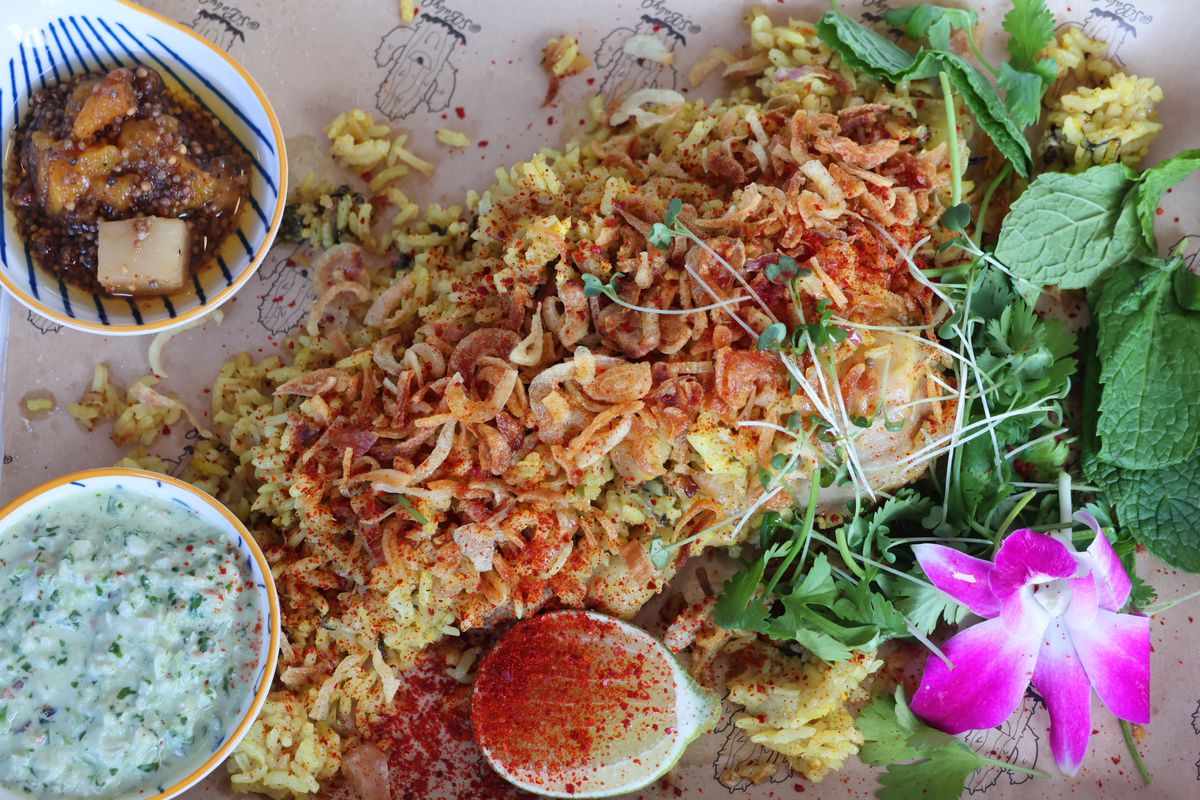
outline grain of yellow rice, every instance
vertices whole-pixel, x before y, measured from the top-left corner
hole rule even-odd
[[[468,147],[472,141],[462,132],[445,128],[439,128],[436,132],[436,137],[438,141],[449,146],[463,148]]]

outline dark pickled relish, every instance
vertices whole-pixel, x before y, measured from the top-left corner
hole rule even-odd
[[[249,194],[250,159],[221,121],[193,101],[169,91],[157,72],[142,66],[84,75],[34,92],[28,112],[15,133],[5,183],[19,232],[37,265],[66,281],[91,291],[106,293],[97,280],[97,234],[99,221],[153,216],[180,218],[189,222],[189,270],[196,273],[210,262],[226,237],[235,230]]]

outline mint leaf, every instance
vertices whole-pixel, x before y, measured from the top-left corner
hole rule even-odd
[[[818,36],[840,55],[843,61],[853,68],[876,75],[884,75],[894,80],[912,65],[914,60],[912,55],[887,38],[882,36],[838,11],[828,11],[818,20],[817,29]]]
[[[946,50],[923,50],[915,57],[889,40],[837,11],[829,11],[823,15],[817,26],[818,36],[854,68],[896,82],[936,77],[941,71],[945,73],[980,126],[1021,177],[1029,177],[1032,169],[1032,155],[1022,129],[1013,120],[990,82],[973,66],[963,58]]]
[[[1032,170],[1032,155],[1022,127],[1014,121],[991,83],[970,63],[958,55],[943,51],[923,51],[913,66],[903,77],[914,80],[935,77],[939,72],[946,71],[955,91],[959,93],[979,126],[1020,176],[1028,178]]]
[[[1040,117],[1042,97],[1047,85],[1041,76],[1034,73],[1018,71],[1008,63],[1001,63],[998,81],[1000,87],[1006,90],[1005,105],[1018,124],[1027,127],[1036,123]]]
[[[1104,388],[1100,396],[1097,432],[1100,442],[1099,458],[1122,468],[1139,470],[1156,469],[1179,463],[1192,456],[1200,439],[1200,316],[1182,309],[1174,297],[1172,274],[1183,267],[1180,257],[1165,262],[1154,258],[1144,265],[1135,262],[1114,271],[1101,287],[1093,309],[1098,326],[1097,352],[1100,364],[1099,379]]]
[[[1007,47],[1014,68],[1021,71],[1033,71],[1038,61],[1038,54],[1053,40],[1056,23],[1056,19],[1043,0],[1013,0],[1013,7],[1004,17],[1002,27],[1009,33],[1010,37]]]
[[[1080,174],[1048,173],[1041,174],[1016,201],[1003,222],[994,255],[1018,276],[1040,286],[1053,285],[1069,289],[1087,288],[1107,271],[1146,251],[1137,222],[1133,172],[1123,165],[1113,164],[1093,167]]]
[[[953,30],[971,30],[978,24],[978,15],[974,11],[924,4],[911,7],[888,10],[883,16],[887,24],[901,30],[910,38],[917,39],[927,38],[933,47],[944,50],[951,50],[951,34]]]
[[[1186,150],[1145,171],[1141,178],[1137,203],[1137,213],[1144,239],[1153,254],[1158,253],[1154,229],[1157,210],[1163,194],[1169,189],[1187,178],[1200,167],[1200,150]]]
[[[1100,390],[1097,378],[1100,369],[1094,350],[1088,360],[1082,400],[1080,458],[1083,474],[1088,481],[1099,487],[1114,508],[1121,532],[1141,543],[1154,555],[1173,567],[1200,573],[1200,544],[1197,540],[1195,522],[1200,516],[1200,449],[1185,462],[1156,470],[1127,470],[1099,460],[1096,427]]]
[[[1174,275],[1173,282],[1176,301],[1181,307],[1194,312],[1200,312],[1200,276],[1185,266],[1177,270]]]
[[[1122,530],[1131,535],[1152,554],[1174,568],[1200,573],[1200,539],[1196,531],[1196,522],[1200,517],[1200,451],[1186,461],[1163,468],[1151,470],[1126,470],[1101,461],[1093,455],[1084,455],[1085,475],[1103,489],[1115,508],[1118,522]]]

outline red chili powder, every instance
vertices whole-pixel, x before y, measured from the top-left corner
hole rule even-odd
[[[542,776],[561,779],[563,775],[580,774],[646,751],[670,733],[675,720],[673,675],[668,659],[649,643],[632,638],[614,621],[573,612],[550,613],[514,626],[484,659],[478,669],[472,703],[472,718],[478,742],[501,764],[532,783]]]
[[[393,712],[380,720],[366,735],[388,754],[392,799],[397,800],[533,800],[534,796],[515,788],[494,772],[484,759],[472,734],[470,718],[471,687],[448,676],[446,662],[434,655],[401,676],[402,683],[392,705]],[[355,794],[343,784],[330,792],[330,800],[354,800]]]

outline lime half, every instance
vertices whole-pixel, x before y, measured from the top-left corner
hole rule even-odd
[[[550,797],[598,798],[619,795],[642,788],[665,774],[678,762],[688,744],[719,721],[721,700],[695,682],[662,644],[640,628],[597,613],[560,610],[515,624],[483,659],[476,674],[472,702],[472,722],[477,740],[488,762],[502,777],[526,791]]]

